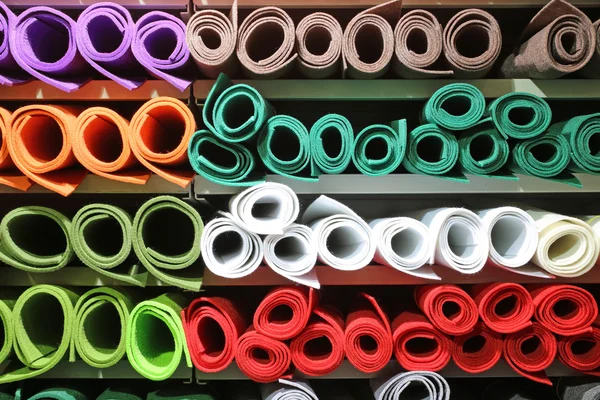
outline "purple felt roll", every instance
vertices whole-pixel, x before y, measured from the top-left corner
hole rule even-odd
[[[24,83],[32,79],[16,62],[10,50],[9,41],[9,36],[12,28],[15,24],[16,20],[16,16],[4,3],[0,2],[0,84],[3,85],[10,86]]]
[[[100,73],[130,90],[136,89],[146,81],[146,74],[141,65],[135,58],[131,49],[135,30],[134,22],[128,10],[124,7],[116,3],[104,2],[95,4],[85,9],[78,19],[76,29],[76,38],[79,51],[85,60]]]
[[[159,79],[166,80],[181,91],[188,89],[195,77],[196,69],[186,43],[186,25],[179,19],[162,11],[153,11],[140,18],[136,24],[136,30],[132,45],[133,53],[150,74]]]

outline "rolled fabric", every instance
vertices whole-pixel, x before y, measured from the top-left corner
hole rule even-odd
[[[143,69],[133,54],[131,48],[135,31],[135,26],[130,13],[126,8],[117,3],[101,2],[89,6],[82,12],[77,20],[74,34],[80,54],[89,64],[103,75],[130,90],[136,89],[142,85],[146,79]]]
[[[198,369],[207,373],[216,373],[224,370],[233,362],[239,337],[243,334],[248,326],[246,319],[236,305],[231,300],[220,297],[200,297],[191,302],[182,312],[182,321],[187,343],[193,364]],[[223,338],[222,342],[218,341],[219,336]]]
[[[600,78],[600,19],[592,23],[595,31],[596,43],[595,50],[592,57],[588,63],[581,69],[581,74],[585,77],[594,79]]]
[[[113,366],[125,356],[126,348],[126,329],[130,313],[133,309],[134,305],[130,296],[124,291],[117,289],[105,287],[100,287],[88,291],[80,297],[75,306],[75,318],[69,358],[71,362],[76,361],[76,353],[83,359],[85,363],[95,368],[107,368]]]
[[[510,169],[514,172],[542,178],[551,178],[559,176],[568,166],[571,160],[569,143],[565,138],[558,133],[549,131],[538,137],[518,142],[513,149],[512,153],[512,159],[509,165]]]
[[[557,353],[557,344],[555,336],[548,330],[535,321],[531,326],[512,334],[506,336],[503,347],[503,355],[509,365],[520,375],[536,382],[551,385],[551,382],[543,371],[552,364]]]
[[[145,184],[152,174],[141,167],[137,159],[131,150],[129,135],[129,122],[115,111],[104,107],[91,107],[82,112],[78,117],[71,137],[73,153],[79,162],[92,173],[107,178],[123,182],[137,184]]]
[[[448,383],[442,376],[434,372],[422,371],[411,371],[400,373],[390,377],[383,376],[370,380],[370,385],[374,394],[375,400],[398,400],[402,398],[405,391],[412,393],[410,389],[416,385],[423,386],[427,394],[426,400],[450,400],[451,389]]]
[[[583,115],[574,117],[563,123],[559,124],[553,128],[566,138],[570,146],[571,158],[568,169],[573,172],[581,172],[591,174],[600,174],[600,158],[595,147],[596,145],[596,135],[600,133],[600,112],[595,114]]]
[[[145,378],[155,381],[161,381],[170,378],[184,358],[187,366],[191,368],[192,364],[181,319],[181,313],[184,305],[188,302],[183,294],[165,293],[153,299],[143,301],[137,304],[130,314],[127,326],[126,348],[128,361],[135,370]]]
[[[447,24],[444,30],[443,48],[446,60],[454,72],[455,77],[461,79],[477,79],[485,77],[492,68],[499,55],[502,48],[502,35],[499,24],[493,16],[487,12],[480,9],[467,9],[460,11],[453,16]]]
[[[220,398],[217,396],[214,389],[208,385],[203,385],[197,389],[192,385],[181,383],[173,383],[162,386],[157,390],[148,393],[145,399],[148,400],[184,400],[182,399],[191,400],[216,400]]]
[[[320,12],[315,12],[304,17],[300,22],[296,28],[296,43],[299,57],[298,66],[300,73],[306,77],[320,79],[330,77],[341,70],[343,34],[342,28],[339,22],[328,13]]]
[[[394,348],[391,327],[387,316],[379,305],[374,297],[360,292],[358,302],[347,315],[345,326],[345,342],[346,356],[348,360],[355,368],[364,373],[374,373],[379,371],[387,365],[391,358]]]
[[[186,41],[186,26],[180,18],[161,11],[151,11],[140,18],[135,25],[135,30],[131,48],[133,54],[149,74],[159,79],[167,81],[182,92],[190,86],[194,79],[194,68]]]
[[[75,36],[76,24],[74,20],[64,13],[49,7],[40,6],[29,8],[18,16],[10,31],[5,33],[8,37],[12,55],[20,67],[33,77],[69,93],[77,90],[89,80],[89,67],[77,49]]]
[[[506,138],[510,138],[522,140],[535,138],[543,134],[548,128],[552,120],[552,111],[548,103],[542,98],[533,94],[522,92],[513,92],[502,96],[492,101],[487,108],[486,115],[490,117],[499,133]]]
[[[483,322],[478,322],[473,331],[464,335],[455,337],[453,341],[453,347],[452,358],[456,365],[464,371],[471,374],[475,374],[484,372],[495,366],[502,356],[503,340],[502,335],[491,330]]]
[[[486,176],[491,175],[503,168],[509,158],[510,150],[507,140],[494,128],[478,130],[475,127],[471,130],[463,133],[458,140],[459,150],[458,159],[464,173]]]
[[[96,400],[145,400],[145,391],[143,395],[141,390],[133,390],[129,387],[109,387],[99,394]]]
[[[361,173],[370,176],[379,176],[386,175],[395,171],[401,163],[404,157],[406,150],[407,124],[405,119],[392,122],[390,126],[378,124],[371,125],[362,130],[355,138],[353,157],[352,157],[354,164]]]
[[[18,292],[11,290],[5,290],[0,296],[0,324],[2,335],[2,342],[0,345],[0,363],[3,363],[13,355],[13,348],[15,340],[15,335],[13,311],[18,296]],[[0,399],[2,399],[2,395],[0,393]]]
[[[11,133],[11,113],[7,110],[0,107],[0,184],[24,191],[28,190],[32,183],[29,178],[19,171],[12,160],[8,146],[9,136]],[[4,7],[3,3],[0,3],[0,27],[2,23],[2,7]],[[0,79],[2,79],[1,74],[0,70]],[[1,55],[1,48],[0,51],[0,59]]]
[[[575,370],[589,375],[600,376],[600,329],[592,326],[592,331],[572,336],[562,337],[558,338],[558,359],[565,365]]]
[[[276,7],[262,7],[252,12],[242,23],[239,29],[236,54],[247,76],[252,79],[277,79],[288,73],[292,68],[297,57],[295,51],[295,30],[294,23],[286,11]],[[272,38],[282,38],[277,40]]]
[[[75,128],[76,120],[80,110],[72,107],[49,105],[29,105],[17,109],[13,114],[10,124],[10,132],[7,138],[8,151],[13,162],[20,171],[34,182],[64,196],[71,194],[83,180],[87,174],[87,170],[79,167],[73,152],[71,139]]]
[[[291,357],[288,345],[279,341],[263,335],[255,331],[253,326],[250,326],[244,334],[238,340],[235,358],[238,366],[243,373],[255,382],[264,383],[273,382],[282,377],[289,368],[291,363]],[[257,353],[261,356],[259,359]]]
[[[111,204],[87,204],[77,212],[72,221],[69,234],[74,252],[82,263],[97,272],[110,278],[138,286],[145,287],[148,273],[131,260],[132,250],[132,218],[126,211]]]
[[[517,332],[531,326],[531,318],[533,317],[535,309],[531,295],[523,286],[515,283],[493,283],[489,284],[482,284],[474,286],[471,291],[472,297],[477,305],[481,319],[490,329],[498,333],[509,334]]]
[[[589,18],[580,10],[564,0],[552,0],[533,17],[520,38],[518,47],[507,58],[502,65],[501,72],[505,77],[512,78],[551,79],[560,77],[579,70],[589,62],[595,50],[595,30]]]
[[[261,391],[262,399],[267,400],[318,400],[317,395],[308,382],[288,379],[279,379],[279,381],[275,383],[270,383],[261,385]]]
[[[17,19],[16,15],[4,3],[0,3],[0,30],[4,33],[0,41],[0,85],[10,86],[22,84],[32,79],[18,64],[13,57],[9,42],[9,37],[14,29]]]
[[[472,127],[480,121],[485,111],[485,99],[481,91],[473,85],[464,83],[453,83],[444,86],[436,91],[427,102],[421,114],[421,120],[425,123],[436,124],[443,128],[454,131],[461,131]]]
[[[345,339],[344,335],[345,323],[341,314],[336,310],[330,307],[317,306],[313,311],[313,314],[309,322],[303,330],[291,340],[290,348],[292,361],[296,368],[304,374],[310,376],[324,376],[329,374],[336,370],[342,363],[345,357]]]
[[[597,377],[583,376],[578,376],[576,377],[564,377],[560,379],[557,384],[556,390],[559,400],[579,399],[586,400],[591,400],[600,395],[600,383]]]
[[[458,161],[459,155],[459,146],[456,136],[434,124],[425,124],[414,129],[408,134],[406,155],[402,162],[403,167],[410,173],[419,173],[429,175],[444,175],[450,172],[455,166]]]
[[[195,176],[189,165],[187,149],[191,138],[196,129],[195,119],[190,109],[180,100],[168,97],[157,97],[145,103],[134,115],[130,123],[130,146],[134,154],[141,164],[157,175],[182,187],[189,185]]]
[[[428,285],[415,287],[415,301],[420,309],[434,326],[441,331],[446,334],[454,336],[466,335],[473,330],[479,318],[478,310],[476,305],[472,298],[462,289],[456,285],[446,284],[441,285]]]
[[[182,200],[171,196],[158,196],[144,203],[138,210],[133,221],[133,249],[138,258],[148,271],[160,280],[170,285],[188,290],[199,291],[202,281],[202,272],[193,265],[200,256],[200,240],[204,227],[203,221],[198,211]]]
[[[324,174],[339,174],[345,171],[352,159],[354,147],[354,133],[353,128],[349,120],[344,116],[337,114],[326,114],[314,123],[309,132],[311,149],[311,176],[317,176]]]
[[[29,400],[87,400],[88,396],[83,392],[73,388],[51,387],[39,391],[34,394],[26,397]],[[19,394],[15,398],[20,399]]]
[[[68,351],[73,332],[74,312],[74,305],[77,301],[79,296],[64,287],[40,284],[29,288],[18,297],[13,309],[14,351],[16,357],[0,376],[0,384],[24,380],[38,376],[50,370],[60,362]]]

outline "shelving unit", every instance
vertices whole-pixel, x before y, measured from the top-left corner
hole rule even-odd
[[[257,1],[249,0],[238,0],[239,7],[246,8],[255,8],[268,5],[289,8],[362,8],[371,7],[386,2],[386,0],[274,0],[270,1],[266,0]],[[539,7],[546,4],[548,0],[440,0],[404,0],[403,7],[411,8],[448,7],[517,7],[521,8],[528,7]],[[228,0],[193,0],[197,8],[227,8],[231,7],[232,1]],[[595,0],[572,0],[571,3],[577,6],[594,6],[598,4]]]

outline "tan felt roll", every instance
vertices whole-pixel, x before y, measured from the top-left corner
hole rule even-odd
[[[298,69],[305,76],[311,78],[326,78],[334,75],[337,71],[341,71],[341,60],[343,33],[342,29],[338,21],[329,14],[321,12],[317,12],[309,15],[302,19],[296,29],[296,38],[299,58]]]
[[[581,72],[582,75],[588,78],[600,78],[600,20],[598,20],[593,24],[595,31],[596,39],[596,43],[595,50],[591,59],[582,69]]]

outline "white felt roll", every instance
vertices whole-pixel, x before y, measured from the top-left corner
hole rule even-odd
[[[402,400],[406,398],[416,398],[424,400],[450,400],[450,387],[446,380],[440,375],[434,372],[420,371],[411,371],[397,374],[391,377],[381,377],[370,380],[370,384],[374,394],[375,400]],[[408,396],[404,396],[409,392],[416,396],[414,390],[419,388],[418,397]]]

